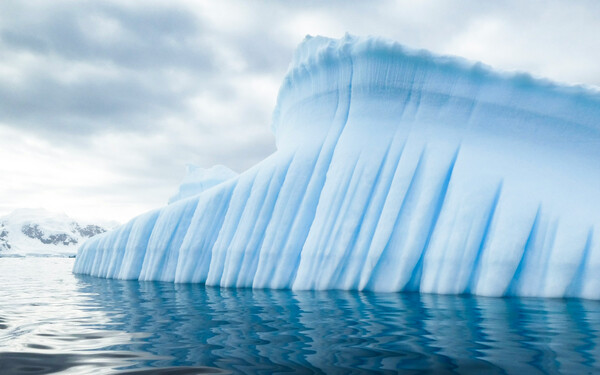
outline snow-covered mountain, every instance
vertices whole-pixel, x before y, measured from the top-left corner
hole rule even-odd
[[[75,254],[79,245],[85,240],[113,228],[117,223],[90,223],[76,220],[64,214],[53,213],[42,209],[17,209],[10,214],[0,218],[0,256],[13,255],[68,255]]]
[[[210,188],[228,180],[239,176],[236,172],[223,165],[217,165],[207,169],[191,164],[187,164],[187,174],[179,187],[178,192],[169,199],[169,204],[185,199],[198,194]]]

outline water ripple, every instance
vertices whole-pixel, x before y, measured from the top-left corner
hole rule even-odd
[[[600,372],[600,301],[509,298],[505,299],[409,294],[365,293],[337,291],[305,292],[210,288],[199,285],[110,280],[73,276],[70,272],[74,259],[58,258],[0,258],[0,373],[19,374],[75,373],[80,374],[201,374],[246,373],[250,374],[323,373],[488,374],[579,374]]]

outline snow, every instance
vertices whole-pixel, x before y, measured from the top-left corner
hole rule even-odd
[[[141,216],[114,231],[88,240],[80,248],[73,272],[102,277],[201,283],[231,287],[397,291],[560,297],[569,296],[600,299],[600,110],[600,93],[581,87],[569,87],[519,74],[498,73],[481,64],[407,48],[388,40],[347,36],[339,40],[310,36],[299,46],[279,93],[272,124],[278,150],[259,164],[196,195],[184,193],[168,206]]]
[[[104,232],[108,229],[114,228],[118,224],[108,222],[98,225],[76,220],[63,213],[55,213],[42,209],[30,209],[25,208],[15,210],[8,215],[0,217],[0,256],[28,256],[75,255],[78,247],[84,240],[100,232]]]

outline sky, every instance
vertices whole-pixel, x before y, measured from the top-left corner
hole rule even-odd
[[[412,48],[424,48],[439,54],[458,55],[507,71],[522,71],[564,83],[600,87],[600,1],[459,1],[439,0],[411,1],[234,1],[56,1],[1,0],[0,5],[0,217],[17,208],[43,208],[87,220],[115,220],[123,222],[136,215],[164,205],[177,190],[188,163],[206,167],[221,163],[241,173],[275,151],[274,137],[270,131],[270,120],[278,92],[295,47],[308,34],[341,38],[344,34],[385,36]]]

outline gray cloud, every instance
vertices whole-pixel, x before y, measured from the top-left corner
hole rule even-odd
[[[7,0],[0,2],[0,160],[0,214],[19,206],[40,205],[81,215],[90,213],[123,220],[144,210],[162,205],[175,190],[188,161],[207,167],[220,162],[242,172],[274,151],[274,139],[269,129],[270,115],[275,103],[278,83],[282,80],[296,45],[309,33],[340,37],[346,32],[362,35],[381,35],[411,46],[483,61],[498,68],[523,70],[571,83],[600,84],[600,48],[598,15],[600,5],[592,0],[572,3],[506,0],[499,2],[428,0],[419,2],[386,0],[374,1],[296,1],[292,2],[227,0],[215,2],[173,1],[169,2],[63,1],[27,1]]]
[[[0,79],[0,120],[7,124],[31,130],[40,135],[64,141],[78,135],[86,136],[107,131],[142,132],[155,131],[161,128],[166,118],[175,116],[184,119],[190,116],[186,107],[186,100],[208,92],[211,96],[235,98],[237,89],[231,80],[231,75],[215,48],[228,44],[242,56],[246,56],[246,72],[264,73],[272,70],[272,64],[282,66],[282,59],[272,59],[269,50],[276,51],[279,46],[265,45],[264,50],[254,51],[249,37],[245,35],[239,38],[223,36],[223,40],[214,40],[209,31],[202,27],[203,20],[179,5],[137,7],[81,2],[68,2],[55,5],[42,3],[42,8],[32,13],[30,8],[25,6],[13,6],[11,17],[5,17],[0,28],[0,47],[5,53],[5,61],[17,70],[21,78],[12,82]],[[27,62],[21,65],[21,59]]]
[[[47,3],[42,12],[32,13],[25,7],[16,12],[18,16],[11,19],[1,32],[2,40],[9,47],[46,55],[56,55],[76,61],[80,60],[100,62],[107,62],[132,69],[146,69],[160,67],[167,65],[194,69],[213,68],[210,47],[195,39],[201,32],[200,21],[182,8],[176,6],[146,7],[132,7],[84,2],[64,3]]]

